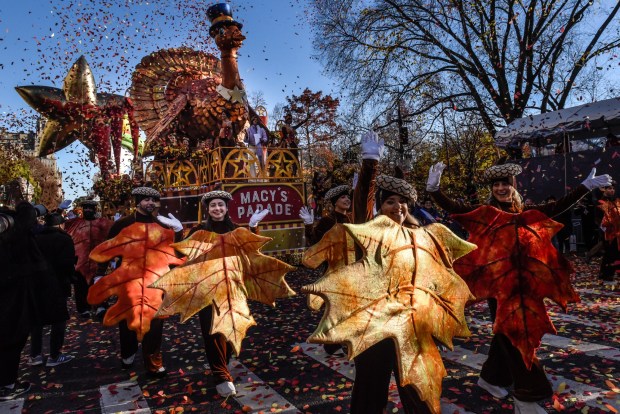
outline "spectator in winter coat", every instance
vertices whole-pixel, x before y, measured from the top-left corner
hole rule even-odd
[[[18,204],[15,211],[3,211],[5,222],[12,222],[0,235],[0,316],[0,333],[2,337],[0,344],[0,401],[11,400],[28,391],[31,383],[17,381],[21,353],[27,341],[31,327],[46,323],[45,313],[38,304],[45,291],[44,281],[48,266],[35,241],[34,230],[37,225],[37,210],[29,203],[24,201]]]
[[[71,236],[61,229],[64,219],[60,213],[51,213],[45,216],[45,226],[40,233],[36,234],[35,239],[40,250],[49,265],[48,276],[51,284],[46,296],[45,311],[51,326],[50,337],[50,355],[46,363],[46,367],[53,367],[71,361],[74,357],[61,352],[64,342],[66,327],[66,322],[69,318],[67,307],[67,298],[71,296],[71,279],[74,272],[75,254],[74,244]],[[42,353],[42,343],[43,325],[36,325],[31,328],[31,347],[29,365],[34,366],[42,365],[44,361]]]

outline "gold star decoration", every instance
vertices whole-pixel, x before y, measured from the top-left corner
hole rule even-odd
[[[118,142],[113,142],[115,155],[120,154],[120,149],[122,130],[122,119],[125,114],[132,111],[130,102],[123,96],[105,93],[97,93],[95,80],[91,69],[83,55],[72,66],[64,80],[62,89],[44,86],[19,86],[15,88],[19,95],[34,109],[47,118],[47,122],[42,133],[38,155],[43,156],[51,154],[64,148],[78,140],[97,155],[102,169],[107,168],[107,161],[110,155],[110,133],[111,124],[120,122],[119,127]]]
[[[293,166],[296,162],[293,156],[288,150],[280,149],[274,157],[269,160],[271,165],[274,165],[276,168],[274,173],[274,177],[291,177],[293,174]]]

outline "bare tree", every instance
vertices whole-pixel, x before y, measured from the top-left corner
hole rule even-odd
[[[285,112],[290,114],[292,118],[292,124],[295,129],[300,140],[300,147],[305,149],[309,162],[309,166],[313,168],[313,152],[319,147],[324,147],[332,152],[332,143],[339,134],[339,126],[336,121],[338,108],[340,103],[338,99],[329,95],[325,95],[320,91],[314,92],[307,88],[299,95],[294,95],[291,97],[287,97],[287,104],[284,108]]]
[[[248,102],[250,103],[251,107],[255,109],[259,107],[259,106],[266,107],[267,103],[264,92],[261,90],[257,90],[255,91],[251,91],[248,95]]]
[[[620,30],[617,18],[620,2],[613,0],[528,0],[315,0],[316,15],[313,22],[317,30],[315,43],[328,72],[339,78],[357,106],[381,103],[386,110],[392,110],[400,98],[414,108],[410,116],[451,108],[456,111],[472,112],[479,116],[488,132],[495,133],[497,127],[523,116],[526,110],[538,110],[542,112],[564,108],[574,92],[591,88],[583,83],[594,71],[603,72],[592,64],[597,57],[608,56],[620,45]]]

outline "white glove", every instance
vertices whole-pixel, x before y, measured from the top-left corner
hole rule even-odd
[[[249,227],[255,228],[269,213],[269,209],[262,209],[264,210],[257,211],[252,215],[249,221]]]
[[[443,171],[447,166],[441,161],[430,167],[426,187],[426,191],[431,192],[435,192],[439,190],[441,176]]]
[[[604,174],[599,176],[595,176],[596,172],[596,168],[593,168],[588,176],[582,183],[589,190],[593,190],[594,188],[605,187],[612,185],[612,180],[610,175]]]
[[[161,215],[157,216],[158,221],[170,228],[175,232],[181,231],[183,228],[183,224],[170,213],[168,215],[169,218],[162,216]]]
[[[58,208],[64,210],[68,209],[71,205],[72,204],[72,200],[64,200],[59,206]]]
[[[305,225],[312,225],[314,222],[314,215],[313,211],[304,206],[300,210],[299,215],[300,217],[303,221]]]
[[[97,283],[103,276],[99,276],[101,275],[97,276],[94,276],[93,281],[93,285]]]
[[[116,221],[119,220],[122,216],[121,217],[121,213],[117,212],[117,214],[116,212],[113,218],[115,222]]]
[[[374,160],[379,161],[383,155],[384,149],[384,140],[379,138],[379,136],[373,131],[368,131],[362,135],[361,140],[361,150],[363,159],[370,159]]]

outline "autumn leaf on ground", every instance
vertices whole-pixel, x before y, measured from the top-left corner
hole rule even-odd
[[[330,230],[314,249],[304,255],[304,265],[310,265],[337,256],[337,250],[341,248],[341,231],[363,250],[363,258],[353,264],[336,267],[330,270],[317,282],[303,287],[303,292],[320,295],[326,302],[324,314],[317,328],[307,341],[314,343],[346,343],[350,360],[383,339],[390,338],[395,342],[401,385],[412,385],[434,413],[440,413],[441,382],[446,373],[434,339],[452,348],[452,337],[469,335],[464,315],[465,303],[473,298],[466,284],[452,269],[452,261],[472,251],[475,246],[460,239],[442,225],[435,224],[416,230],[404,228],[385,216],[379,217],[362,225],[344,224]]]
[[[599,200],[599,209],[603,211],[603,217],[601,223],[601,227],[605,228],[604,235],[605,233],[605,240],[612,242],[615,238],[619,249],[620,249],[620,199],[617,198],[613,200]]]
[[[91,304],[99,304],[111,296],[118,296],[117,302],[108,309],[103,322],[105,326],[112,326],[125,319],[129,328],[136,332],[140,341],[149,330],[151,321],[163,300],[160,290],[147,288],[150,284],[169,271],[169,264],[180,265],[184,260],[177,258],[173,249],[170,245],[174,238],[174,232],[161,226],[157,223],[135,223],[123,229],[116,237],[99,244],[91,253],[90,258],[95,261],[102,263],[117,257],[122,257],[121,265],[110,274],[102,278],[89,289],[87,300]]]
[[[226,234],[218,234],[206,231],[198,231],[189,238],[173,245],[179,252],[189,255],[194,258],[169,272],[151,286],[165,291],[164,301],[157,315],[159,316],[180,313],[182,323],[206,306],[214,306],[212,330],[211,334],[219,333],[225,336],[239,355],[241,348],[241,343],[249,327],[256,324],[247,305],[248,298],[274,307],[276,298],[286,298],[294,294],[284,279],[284,275],[295,268],[279,260],[262,254],[259,249],[272,239],[257,235],[244,228],[239,228]]]
[[[496,298],[498,303],[493,332],[505,334],[520,352],[527,367],[531,367],[536,348],[540,345],[544,333],[556,334],[556,331],[547,314],[543,298],[549,298],[566,310],[567,304],[579,301],[579,297],[571,285],[569,277],[572,270],[570,264],[552,245],[551,238],[563,227],[539,211],[529,210],[519,214],[506,213],[490,206],[483,206],[467,214],[454,215],[455,219],[470,233],[469,241],[478,245],[478,250],[455,262],[455,270],[466,282],[477,299]]]
[[[347,233],[342,224],[335,224],[330,231],[323,236],[324,242],[315,244],[306,250],[303,261],[306,267],[315,268],[326,261],[328,266],[325,273],[332,272],[337,269],[355,262],[355,246],[352,237],[347,237]],[[309,294],[307,302],[309,308],[314,311],[319,311],[325,301],[318,295]]]

